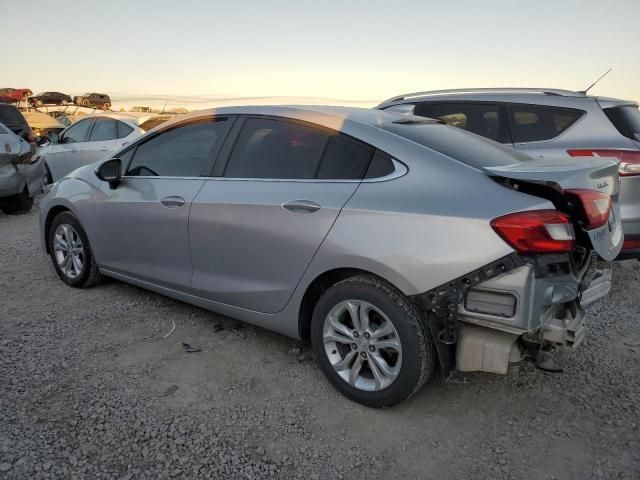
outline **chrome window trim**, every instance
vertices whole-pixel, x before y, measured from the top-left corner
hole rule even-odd
[[[195,176],[190,177],[176,176],[121,176],[122,180],[129,179],[166,179],[195,180],[237,181],[281,182],[312,183],[376,183],[391,180],[403,176],[408,172],[408,168],[402,163],[392,158],[392,162],[394,166],[394,171],[386,176],[368,179],[357,180],[353,179],[289,179],[267,178],[243,178],[221,177]]]

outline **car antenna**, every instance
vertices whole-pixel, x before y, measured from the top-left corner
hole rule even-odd
[[[576,92],[584,95],[586,95],[589,90],[591,89],[598,83],[609,73],[612,71],[612,68],[610,68],[601,76],[586,89],[584,91],[580,91]]]

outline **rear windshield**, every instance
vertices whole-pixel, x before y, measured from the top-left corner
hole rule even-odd
[[[407,124],[387,123],[381,127],[390,132],[408,139],[475,168],[503,166],[530,160],[530,157],[496,142],[455,127],[437,124]]]
[[[630,105],[625,106],[615,107],[603,109],[606,115],[620,133],[626,137],[636,141],[640,141],[640,112],[637,107]]]
[[[139,127],[144,133],[159,125],[165,122],[172,117],[168,115],[163,116],[157,116],[150,119],[140,124]]]
[[[0,123],[7,125],[14,125],[25,126],[26,122],[21,114],[18,109],[10,105],[0,105]]]

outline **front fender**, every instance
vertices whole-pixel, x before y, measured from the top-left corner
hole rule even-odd
[[[39,223],[41,244],[43,251],[47,253],[47,241],[48,227],[57,213],[64,210],[68,210],[78,219],[91,242],[92,234],[94,230],[94,221],[93,214],[96,195],[98,191],[96,186],[81,178],[75,177],[66,177],[61,180],[53,184],[49,192],[44,196],[39,205],[40,215]]]

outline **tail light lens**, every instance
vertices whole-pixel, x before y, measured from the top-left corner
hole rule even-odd
[[[547,253],[556,253],[569,252],[575,248],[575,237],[571,221],[569,216],[556,210],[536,210],[510,214],[494,219],[491,223],[492,228],[512,247],[517,251],[524,254]]]
[[[631,237],[633,238],[626,237],[623,242],[623,245],[622,250],[633,250],[640,249],[640,237]]]
[[[577,204],[581,207],[581,211],[580,220],[585,230],[590,230],[599,228],[607,224],[611,208],[611,199],[609,195],[592,190],[582,189],[573,189],[569,190],[565,190],[565,194]]]
[[[620,176],[633,176],[640,175],[640,151],[613,149],[573,149],[566,152],[573,157],[587,156],[600,157],[613,157],[619,160],[619,172]]]

